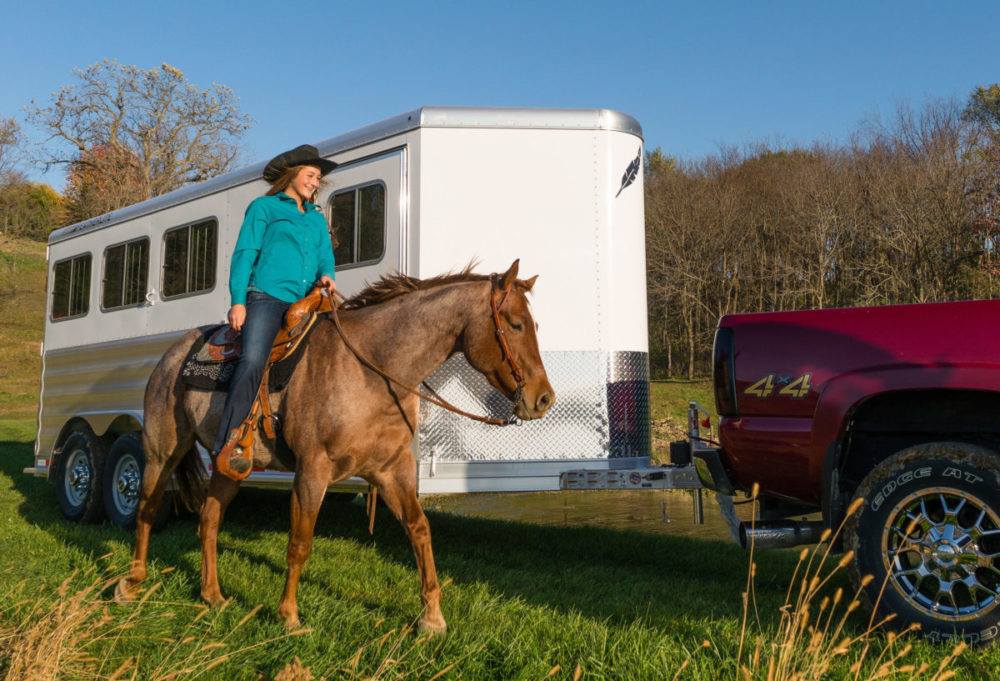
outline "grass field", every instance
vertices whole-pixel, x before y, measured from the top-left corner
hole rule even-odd
[[[430,514],[440,575],[445,582],[443,608],[451,629],[444,640],[420,639],[405,631],[420,613],[414,557],[401,527],[381,510],[373,537],[367,536],[362,507],[333,496],[320,516],[315,547],[302,582],[300,605],[308,633],[286,636],[275,613],[283,579],[288,507],[287,493],[244,490],[231,507],[220,535],[220,570],[223,589],[232,602],[222,611],[206,611],[198,605],[199,555],[194,518],[181,516],[153,537],[151,582],[163,585],[140,606],[95,605],[95,622],[107,606],[106,635],[76,646],[99,663],[78,663],[83,672],[57,678],[106,678],[92,673],[98,664],[108,677],[123,664],[139,665],[140,678],[157,678],[156,672],[193,670],[179,678],[271,679],[296,656],[318,678],[429,678],[445,670],[444,678],[542,679],[558,665],[554,678],[571,678],[579,665],[585,679],[668,679],[696,651],[681,679],[737,678],[735,663],[741,627],[741,596],[747,569],[747,554],[730,544],[621,530],[549,527]],[[31,461],[31,420],[0,420],[0,515],[3,525],[0,564],[0,671],[4,664],[4,626],[54,619],[44,609],[106,576],[124,573],[130,561],[132,537],[107,525],[70,525],[61,520],[50,485],[20,472]],[[779,612],[798,556],[780,550],[758,556],[757,609],[766,642],[781,622]],[[961,678],[990,679],[1000,655],[988,650],[967,652],[956,661]],[[911,658],[935,664],[950,649],[918,642]],[[829,678],[847,678],[850,656],[843,657]],[[858,634],[865,621],[855,616],[848,631]],[[220,665],[197,676],[212,661],[231,653]],[[75,571],[76,575],[61,596],[58,585]],[[838,575],[827,591],[844,584]],[[250,620],[232,632],[242,618]]]
[[[284,577],[284,558],[289,518],[287,492],[242,491],[230,509],[219,538],[221,583],[231,603],[220,611],[203,608],[198,602],[199,548],[192,516],[176,518],[153,539],[150,585],[159,585],[143,603],[122,607],[109,602],[101,580],[124,573],[130,562],[132,537],[108,525],[69,525],[60,517],[51,485],[20,472],[31,463],[41,321],[44,247],[17,242],[0,253],[0,342],[6,347],[0,389],[0,678],[133,679],[305,679],[309,678],[604,679],[741,679],[740,664],[751,667],[750,678],[767,678],[766,662],[788,649],[781,607],[796,569],[797,552],[779,551],[757,555],[756,595],[745,637],[741,637],[748,556],[737,547],[721,542],[602,528],[551,527],[429,513],[440,576],[445,584],[442,608],[451,628],[445,639],[417,638],[408,629],[420,614],[417,575],[408,541],[398,523],[381,510],[373,537],[368,536],[361,506],[332,496],[320,515],[315,546],[301,583],[300,607],[307,629],[289,636],[275,613]],[[711,409],[708,383],[653,383],[651,412],[655,421],[680,421],[691,397]],[[1000,666],[1000,650],[967,651],[953,664],[961,679],[994,679]],[[904,661],[936,667],[951,649],[917,641]],[[865,641],[829,658],[832,668],[823,678],[853,678],[850,668]],[[878,636],[861,678],[879,670],[874,657],[887,643]],[[847,621],[847,635],[862,634],[866,620],[856,614]],[[823,593],[847,585],[837,573]],[[753,667],[752,652],[759,646],[765,666]]]
[[[45,244],[21,239],[8,239],[0,236],[0,418],[13,418],[34,416],[37,402],[40,367],[40,344],[42,339],[44,315],[45,259]]]

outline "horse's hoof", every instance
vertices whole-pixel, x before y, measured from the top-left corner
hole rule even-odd
[[[302,623],[298,616],[294,616],[292,617],[287,617],[283,618],[285,630],[290,633],[298,630],[302,628]]]
[[[445,637],[447,630],[447,624],[442,618],[434,620],[421,619],[418,623],[417,631],[420,636],[427,636],[435,638]]]
[[[218,592],[214,594],[202,594],[202,599],[209,607],[216,608],[222,607],[228,601],[222,595],[222,594]]]
[[[117,582],[114,592],[114,599],[115,603],[122,605],[130,603],[135,599],[135,589],[128,586],[128,579],[126,576]]]

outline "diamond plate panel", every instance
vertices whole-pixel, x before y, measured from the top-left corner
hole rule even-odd
[[[641,382],[648,379],[648,364],[645,353],[622,353],[555,351],[541,354],[550,381],[556,393],[556,403],[544,418],[517,426],[498,427],[474,422],[426,403],[421,405],[421,423],[418,434],[421,456],[425,461],[433,455],[437,460],[454,462],[607,459],[612,451],[612,431],[609,420],[609,398],[619,399],[609,389],[611,375]],[[459,355],[451,357],[427,382],[446,399],[463,409],[502,418],[510,413],[511,404]],[[636,456],[648,454],[648,382],[643,392],[630,388],[630,394],[641,392],[645,397],[645,419],[629,432],[645,432],[646,450],[637,454],[634,436],[631,447],[619,447],[616,456]],[[637,416],[635,400],[625,400],[622,407],[613,408],[611,414],[620,424]]]
[[[609,364],[608,382],[637,381],[649,382],[649,368],[648,353],[635,351],[608,352]]]
[[[618,352],[609,354],[609,375],[607,388],[610,431],[610,456],[614,458],[624,457],[646,456],[650,454],[651,446],[649,392],[649,371],[648,354],[641,352]]]

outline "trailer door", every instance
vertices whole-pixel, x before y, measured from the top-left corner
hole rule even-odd
[[[384,274],[397,271],[405,272],[405,245],[402,235],[406,220],[404,194],[405,148],[345,163],[327,176],[329,184],[321,200],[329,218],[335,254],[338,290],[348,297]]]

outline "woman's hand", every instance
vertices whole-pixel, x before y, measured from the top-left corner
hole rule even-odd
[[[320,276],[320,282],[323,286],[328,295],[333,295],[336,290],[336,285],[334,280],[330,277],[326,275]]]
[[[246,309],[245,305],[239,304],[234,304],[230,309],[228,315],[228,324],[236,331],[240,331],[246,319]]]

